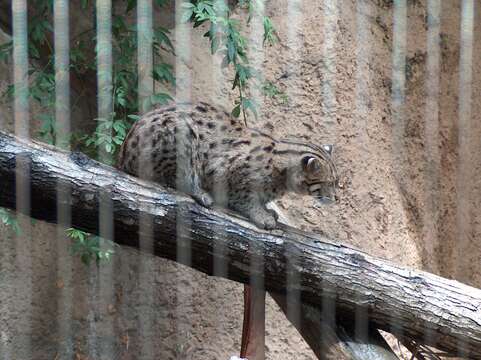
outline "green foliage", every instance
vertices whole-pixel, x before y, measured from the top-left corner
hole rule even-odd
[[[224,0],[193,0],[182,5],[184,10],[181,21],[192,22],[195,28],[205,23],[209,23],[209,30],[203,35],[210,40],[211,53],[214,54],[219,51],[223,56],[222,67],[232,66],[235,73],[232,86],[233,91],[238,88],[239,96],[232,111],[233,117],[238,117],[243,114],[244,121],[247,125],[247,111],[257,118],[258,106],[254,100],[249,97],[249,85],[251,81],[256,81],[256,87],[261,86],[262,80],[261,74],[249,64],[247,53],[247,39],[242,35],[240,21],[232,17],[232,13]],[[252,0],[239,0],[239,6],[248,12],[248,24],[253,16],[258,15],[262,16],[264,31],[263,38],[264,44],[273,44],[277,39],[272,22],[269,17],[262,15],[263,5],[262,1]]]
[[[19,226],[18,222],[14,214],[10,211],[4,208],[0,208],[0,222],[8,227],[10,227],[17,235],[21,235],[21,230]]]
[[[139,114],[137,60],[137,28],[127,23],[127,17],[136,9],[137,0],[122,0],[126,5],[123,11],[117,14],[114,6],[112,17],[112,55],[114,60],[112,74],[103,74],[112,77],[112,89],[108,89],[112,94],[113,110],[108,118],[96,120],[95,130],[89,134],[70,134],[70,145],[97,159],[100,152],[111,154],[110,158],[103,156],[102,160],[108,162],[114,158],[128,131],[136,118],[132,115]],[[31,61],[29,73],[30,81],[29,95],[40,107],[38,118],[42,122],[38,135],[41,140],[50,144],[58,144],[55,120],[55,77],[53,45],[49,40],[53,31],[51,22],[53,7],[53,0],[34,0],[36,10],[29,19],[29,56],[33,59],[42,61]],[[172,66],[164,62],[163,54],[167,52],[173,53],[174,48],[169,36],[169,30],[160,26],[153,29],[153,52],[154,64],[153,79],[162,85],[164,89],[176,84]],[[95,39],[95,28],[84,31],[75,38],[70,53],[70,70],[80,77],[96,69],[96,59],[89,55],[89,50]],[[144,100],[142,105],[144,109],[171,101],[172,97],[165,90],[155,92]],[[0,61],[7,61],[12,53],[12,42],[0,45]],[[13,98],[14,86],[10,85],[2,97]],[[85,0],[80,4],[86,12],[90,1]],[[155,0],[156,6],[163,6],[167,0]]]
[[[105,119],[97,119],[96,129],[90,134],[70,134],[71,145],[93,157],[97,157],[99,151],[110,154],[113,159],[128,130],[134,123],[132,115],[139,113],[138,93],[137,54],[137,29],[127,22],[127,17],[136,9],[137,0],[122,0],[124,7],[114,7],[112,17],[113,56],[115,60],[112,71],[112,98],[113,108],[109,117]],[[281,103],[286,103],[286,97],[270,88],[266,90],[265,81],[260,73],[249,64],[247,53],[247,41],[241,32],[241,21],[232,17],[232,12],[225,0],[190,0],[183,4],[182,21],[191,22],[195,28],[207,22],[210,28],[204,35],[210,39],[210,49],[212,53],[220,52],[223,56],[222,67],[233,67],[234,75],[231,88],[239,93],[232,114],[238,118],[242,113],[245,123],[249,112],[257,117],[258,107],[254,99],[249,96],[251,87],[260,88],[265,95],[281,99]],[[42,107],[38,118],[42,121],[39,133],[40,139],[51,144],[57,143],[54,112],[55,96],[55,85],[53,47],[49,40],[53,31],[51,20],[53,9],[53,0],[34,0],[36,10],[29,19],[29,52],[31,59],[43,59],[41,67],[37,62],[31,62],[29,95]],[[176,84],[172,66],[163,61],[163,52],[175,53],[168,29],[156,26],[153,37],[153,46],[154,64],[152,78],[165,89]],[[81,76],[96,68],[95,59],[88,55],[91,41],[95,41],[95,28],[91,28],[76,36],[71,50],[70,63],[71,71]],[[253,16],[260,16],[264,27],[263,44],[273,44],[278,40],[271,19],[263,14],[264,6],[262,0],[240,0],[237,5],[248,14],[248,25]],[[158,91],[143,100],[141,108],[145,109],[160,104],[164,104],[172,100],[171,96],[165,91]],[[12,41],[0,46],[0,60],[6,60],[12,50]],[[92,2],[84,0],[81,3],[83,9],[87,11]],[[13,95],[14,86],[9,86],[4,95],[9,97]],[[155,6],[164,6],[168,0],[155,0]],[[102,161],[108,161],[109,157],[104,156]],[[85,37],[91,32],[92,38]]]
[[[160,56],[160,50],[165,50],[174,53],[174,47],[168,35],[170,34],[169,30],[160,26],[159,26],[154,29],[154,55],[159,56]]]
[[[265,81],[262,85],[262,90],[263,94],[269,98],[273,99],[278,100],[280,104],[284,105],[288,105],[289,99],[286,93],[282,91],[273,83],[269,81]]]
[[[114,248],[114,243],[97,236],[95,236],[77,229],[71,228],[66,230],[67,235],[71,238],[73,242],[71,248],[72,255],[79,256],[83,263],[87,265],[91,263],[94,259],[97,263],[102,260],[109,261],[114,253],[113,246]]]
[[[96,119],[97,125],[93,134],[84,138],[87,149],[81,149],[93,156],[100,150],[112,155],[109,159],[113,160],[126,135],[136,118],[132,116],[139,113],[139,103],[137,61],[137,29],[127,23],[126,19],[130,12],[136,8],[136,1],[128,0],[124,14],[112,14],[112,53],[114,60],[112,75],[112,93],[113,111],[110,117],[105,119]],[[153,31],[153,71],[152,78],[166,87],[174,85],[175,81],[172,66],[163,61],[163,52],[173,52],[173,46],[169,38],[169,31],[162,27],[155,27]],[[173,99],[166,91],[155,91],[152,95],[143,99],[142,108],[147,109],[159,104],[166,104]],[[156,1],[157,6],[161,6],[167,1]],[[109,161],[107,156],[103,161]]]
[[[112,13],[112,54],[115,59],[112,71],[112,98],[113,110],[108,118],[95,119],[96,125],[93,133],[72,133],[69,138],[71,145],[96,158],[100,150],[113,155],[102,159],[107,162],[114,158],[130,127],[139,118],[137,61],[137,29],[126,22],[128,14],[136,8],[136,0],[123,0],[126,4],[125,11],[119,14]],[[30,82],[29,95],[41,108],[37,116],[41,123],[38,135],[41,140],[51,144],[58,143],[56,136],[57,132],[55,121],[55,75],[53,45],[50,41],[53,30],[51,22],[53,7],[53,0],[34,0],[35,12],[29,19],[29,55],[31,59],[43,61],[31,61],[29,73]],[[175,51],[169,37],[169,30],[157,26],[154,30],[153,42],[154,70],[152,78],[166,87],[175,84],[172,66],[163,62],[163,53]],[[112,249],[102,250],[102,245],[107,241],[75,229],[69,229],[66,234],[73,239],[72,253],[81,257],[83,262],[88,263],[92,260],[109,260],[113,253]],[[95,29],[91,28],[76,37],[70,51],[70,70],[80,77],[96,69],[96,59],[89,56],[89,49],[94,40]],[[164,104],[173,99],[166,91],[158,91],[144,100],[143,108],[149,108],[157,104]],[[0,208],[0,221],[20,232],[16,218],[5,210]],[[0,61],[8,61],[12,53],[14,43],[10,42],[0,45]],[[10,99],[14,96],[14,87],[11,83],[2,97]],[[89,0],[83,0],[81,4],[85,11],[89,6]],[[162,0],[155,0],[156,6],[162,6],[168,1]],[[86,36],[92,34],[91,39]]]
[[[275,29],[270,18],[264,15],[263,20],[264,33],[263,38],[263,43],[274,44],[278,39],[276,34],[275,33]]]
[[[107,153],[114,153],[116,148],[121,145],[126,135],[127,129],[127,123],[122,119],[113,120],[111,119],[97,119],[98,124],[93,135],[85,138],[85,144],[88,146],[93,146],[96,148],[101,148]]]
[[[175,54],[168,29],[158,26],[153,29],[153,70],[151,75],[156,88],[152,95],[144,98],[139,106],[137,59],[137,28],[128,23],[127,18],[134,12],[137,5],[137,0],[120,0],[125,6],[114,6],[112,17],[112,54],[114,59],[112,73],[102,75],[112,77],[112,87],[106,90],[112,95],[112,111],[108,117],[95,119],[95,129],[90,133],[71,133],[67,139],[72,147],[82,151],[95,158],[101,153],[111,154],[110,158],[103,156],[102,160],[108,162],[114,159],[129,129],[139,118],[140,109],[147,109],[173,100],[167,91],[176,81],[172,66],[163,60],[166,53]],[[205,23],[210,26],[204,36],[210,39],[210,49],[212,54],[219,52],[223,55],[222,66],[233,68],[232,90],[238,90],[239,95],[231,112],[237,118],[242,114],[247,123],[247,112],[257,117],[259,105],[249,96],[251,85],[259,88],[266,96],[286,102],[288,98],[272,83],[265,82],[260,73],[250,65],[247,53],[247,41],[241,31],[241,21],[232,17],[232,12],[224,0],[194,0],[183,3],[183,22],[191,22],[195,28]],[[29,14],[28,29],[29,40],[28,47],[30,60],[29,79],[29,89],[21,89],[16,91],[29,90],[30,99],[36,102],[41,110],[36,116],[41,122],[38,138],[50,144],[65,145],[58,143],[55,119],[55,78],[52,25],[53,0],[33,0],[35,12]],[[95,40],[95,27],[76,35],[70,48],[70,71],[80,78],[96,70],[96,58],[91,57],[90,50]],[[110,259],[113,253],[106,240],[72,228],[66,231],[73,241],[72,253],[78,255],[86,263]],[[237,5],[248,14],[247,24],[255,16],[261,16],[264,30],[263,44],[273,44],[278,40],[271,19],[263,15],[263,2],[259,0],[240,0]],[[20,229],[15,217],[5,209],[0,208],[0,221],[11,227],[18,233]],[[9,61],[13,50],[12,41],[0,45],[0,61]],[[14,96],[14,85],[10,84],[2,97],[10,99]],[[88,0],[81,0],[81,8],[87,12],[95,3]],[[168,0],[154,0],[155,6],[164,6]],[[103,50],[96,47],[97,53]]]
[[[13,50],[13,41],[10,41],[0,45],[0,61],[5,62],[7,62],[8,61]]]

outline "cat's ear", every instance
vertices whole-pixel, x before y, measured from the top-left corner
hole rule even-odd
[[[322,148],[330,155],[332,155],[333,149],[333,145],[329,145],[331,144],[327,145],[322,145]]]
[[[315,174],[319,172],[321,168],[320,162],[316,157],[310,156],[306,156],[302,158],[303,171],[309,174]]]

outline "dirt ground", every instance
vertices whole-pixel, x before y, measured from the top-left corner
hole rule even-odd
[[[481,234],[481,216],[475,211],[481,207],[481,181],[476,175],[481,169],[481,6],[475,1],[473,13],[458,0],[442,1],[428,1],[408,0],[406,8],[396,8],[390,0],[294,1],[268,1],[266,10],[279,31],[280,43],[266,49],[265,53],[250,52],[269,80],[276,81],[289,97],[287,105],[262,97],[263,111],[255,125],[279,137],[296,135],[309,138],[317,143],[334,144],[336,161],[343,185],[339,204],[321,208],[309,198],[298,199],[287,196],[277,204],[298,226],[404,265],[429,271],[481,288],[481,249],[478,239]],[[242,321],[242,288],[239,284],[201,274],[183,266],[119,247],[111,265],[85,267],[78,259],[70,257],[62,229],[36,221],[28,231],[30,221],[23,219],[26,231],[18,239],[2,227],[0,235],[0,359],[63,359],[78,355],[77,359],[227,359],[239,352]],[[175,64],[179,74],[192,76],[191,97],[229,107],[233,99],[228,84],[231,74],[219,69],[219,58],[211,58],[203,28],[192,31],[190,56],[178,56]],[[268,359],[315,359],[313,354],[271,299],[268,300],[266,346]],[[0,115],[0,127],[11,129],[13,109],[5,105]],[[0,64],[0,89],[8,82],[9,68]],[[172,19],[158,13],[157,18],[168,26],[172,26]],[[250,36],[260,34],[254,21]],[[439,3],[439,17],[431,16]],[[470,33],[469,17],[474,25]]]

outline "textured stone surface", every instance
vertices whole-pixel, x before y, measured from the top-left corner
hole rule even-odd
[[[439,97],[431,104],[426,81],[436,75],[426,76],[427,60],[426,1],[407,1],[406,102],[401,106],[403,122],[393,117],[391,87],[393,83],[393,1],[340,1],[337,8],[327,7],[327,2],[305,0],[299,12],[285,1],[268,1],[267,9],[279,31],[282,43],[268,49],[259,61],[265,67],[268,80],[278,80],[292,99],[288,107],[267,100],[264,112],[273,126],[264,126],[278,136],[285,134],[308,134],[321,143],[334,142],[339,170],[345,178],[340,206],[318,208],[304,199],[286,199],[280,203],[291,219],[307,229],[323,232],[369,252],[417,268],[422,268],[478,286],[481,282],[479,237],[481,232],[479,213],[481,185],[478,175],[480,169],[481,101],[479,96],[481,84],[480,41],[476,41],[481,29],[479,4],[475,2],[471,123],[468,133],[460,132],[458,116],[467,113],[465,107],[459,108],[460,99],[466,99],[466,84],[459,84],[461,1],[442,1],[439,83]],[[69,257],[63,241],[57,242],[55,227],[38,223],[32,228],[36,241],[14,240],[1,230],[0,298],[0,353],[21,358],[53,358],[67,349],[94,359],[110,358],[109,345],[117,351],[120,359],[227,359],[240,348],[242,290],[240,285],[208,277],[172,263],[142,255],[127,249],[118,249],[111,268],[87,269],[76,259]],[[196,42],[192,48],[193,98],[229,106],[229,85],[218,89],[215,80],[231,79],[231,74],[218,71],[218,59],[211,60],[202,28],[191,33]],[[285,358],[313,359],[313,355],[269,298],[267,310],[267,357],[273,360]],[[11,108],[2,106],[1,123],[11,117]],[[468,141],[459,154],[458,134]],[[433,123],[439,115],[439,131],[426,126]],[[0,67],[1,85],[8,74]],[[147,335],[150,341],[140,343],[138,337]],[[297,20],[287,19],[287,13],[297,14]],[[326,13],[333,15],[327,22]]]

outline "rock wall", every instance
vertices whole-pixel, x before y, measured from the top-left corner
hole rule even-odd
[[[481,183],[476,176],[481,167],[481,96],[481,40],[481,6],[475,1],[472,13],[460,0],[434,1],[408,0],[404,9],[387,0],[297,1],[267,1],[266,11],[277,26],[280,42],[261,53],[251,49],[251,56],[269,80],[276,81],[289,97],[287,105],[260,96],[263,107],[260,118],[251,122],[278,137],[297,135],[321,143],[333,143],[343,186],[340,203],[329,207],[319,207],[312,199],[287,197],[278,203],[288,217],[302,228],[320,233],[404,265],[421,268],[477,286],[481,286],[478,238],[481,232],[480,217],[476,211],[481,204]],[[21,218],[23,233],[17,237],[4,227],[0,233],[0,359],[61,359],[75,356],[79,359],[226,359],[239,352],[242,317],[242,288],[238,284],[197,273],[185,267],[124,248],[116,248],[114,259],[109,265],[87,267],[68,254],[68,240],[58,227]],[[202,27],[191,32],[190,51],[172,60],[178,71],[177,77],[191,78],[191,83],[180,83],[192,99],[205,100],[228,107],[233,99],[229,86],[232,74],[219,68],[220,58],[211,58]],[[273,360],[284,358],[314,359],[313,355],[270,298],[267,307],[267,357]],[[11,130],[13,108],[5,103],[0,114],[0,126]],[[0,90],[9,82],[10,69],[0,64]],[[156,14],[156,20],[173,27],[172,11]],[[247,35],[254,38],[261,32],[254,20]],[[182,37],[173,33],[178,44]]]

